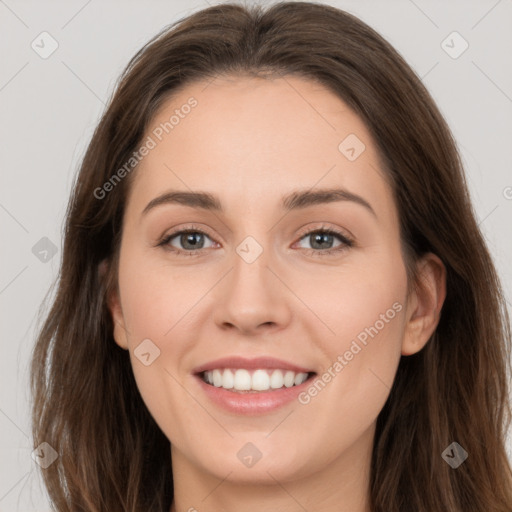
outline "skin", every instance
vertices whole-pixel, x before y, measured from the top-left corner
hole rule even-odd
[[[445,293],[445,270],[439,258],[430,253],[417,262],[421,275],[417,288],[408,295],[406,270],[401,250],[397,209],[375,146],[363,122],[342,100],[317,83],[296,77],[269,79],[232,76],[189,85],[165,103],[149,127],[147,135],[193,95],[199,104],[139,163],[125,210],[118,275],[120,289],[109,297],[116,344],[130,352],[134,375],[146,406],[171,443],[175,498],[171,511],[304,511],[368,512],[370,463],[377,416],[386,402],[401,356],[415,353],[423,348],[436,328]],[[206,397],[190,370],[200,364],[232,354],[248,357],[271,355],[311,369],[322,375],[366,328],[372,326],[395,302],[403,307],[307,405],[295,401],[273,412],[257,416],[241,416],[221,410]],[[281,196],[298,189],[316,189],[340,186],[368,200],[375,213],[352,201],[327,203],[285,213],[280,206]],[[162,204],[141,215],[148,202],[170,189],[207,191],[220,197],[224,213],[200,210],[179,204]],[[156,245],[165,234],[188,227],[191,222],[207,233],[197,256],[177,255],[171,248],[192,251],[178,234],[166,248]],[[326,225],[354,238],[354,245],[331,255],[320,254],[343,243],[336,237],[320,246],[300,229],[313,232]],[[356,134],[367,148],[352,162],[337,147],[348,134]],[[133,354],[137,346],[147,337],[160,349],[160,355],[147,367]],[[236,248],[249,235],[264,249],[260,256],[250,264],[238,255]],[[245,467],[236,454],[249,441],[263,454],[253,467]]]

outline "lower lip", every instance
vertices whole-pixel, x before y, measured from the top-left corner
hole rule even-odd
[[[200,375],[195,375],[201,387],[212,402],[229,412],[241,415],[255,415],[268,413],[276,410],[295,400],[299,394],[309,386],[315,375],[314,374],[305,381],[299,385],[288,388],[284,387],[277,390],[251,393],[238,393],[208,384],[204,381]]]

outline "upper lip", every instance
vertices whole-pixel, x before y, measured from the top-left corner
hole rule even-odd
[[[192,373],[197,374],[211,370],[224,368],[247,369],[280,369],[293,371],[296,373],[311,373],[314,371],[277,358],[263,356],[254,358],[245,358],[238,356],[229,356],[205,363],[193,369]]]

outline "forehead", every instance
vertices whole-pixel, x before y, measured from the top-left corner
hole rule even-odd
[[[191,83],[166,101],[152,120],[144,138],[151,141],[152,148],[137,166],[130,196],[129,207],[142,211],[148,201],[169,189],[192,190],[207,190],[221,198],[227,209],[278,204],[281,197],[292,189],[340,186],[366,197],[379,209],[393,209],[391,190],[385,177],[377,150],[363,121],[337,96],[323,86],[307,79],[290,76],[274,79],[231,76]]]

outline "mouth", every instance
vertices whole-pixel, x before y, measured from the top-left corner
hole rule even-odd
[[[254,415],[272,412],[294,401],[301,391],[305,391],[318,372],[279,359],[264,357],[249,359],[234,356],[213,361],[196,368],[192,372],[204,394],[213,404],[228,412],[238,415]]]
[[[216,369],[201,372],[197,374],[206,384],[232,392],[245,394],[250,393],[275,392],[284,388],[290,388],[298,386],[311,379],[316,375],[316,372],[297,372],[292,370],[280,369],[270,369],[260,368],[256,369],[236,368],[214,368]]]

